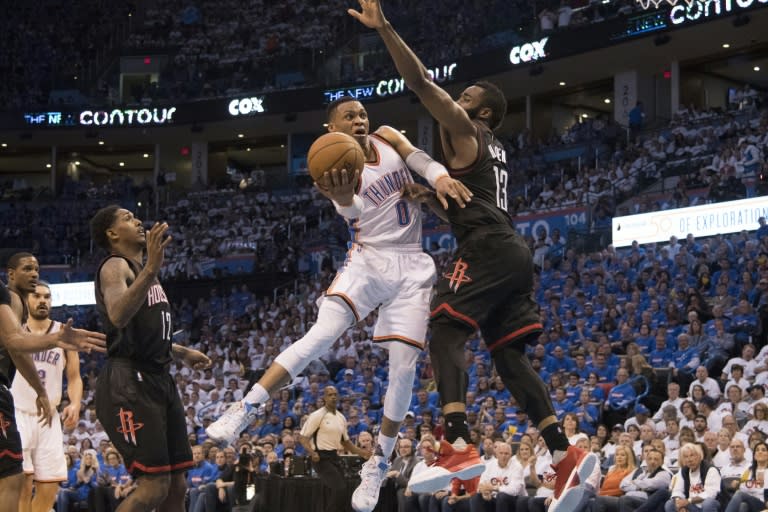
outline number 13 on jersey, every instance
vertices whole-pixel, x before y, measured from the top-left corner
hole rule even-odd
[[[507,210],[507,182],[508,174],[507,170],[495,165],[493,166],[496,182],[496,199],[497,207],[506,212]]]

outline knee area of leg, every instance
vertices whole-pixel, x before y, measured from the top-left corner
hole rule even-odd
[[[170,475],[163,475],[150,478],[141,478],[138,483],[139,484],[135,492],[138,492],[141,497],[141,501],[154,507],[163,502],[171,490],[171,479]]]
[[[337,328],[339,327],[346,328],[354,324],[357,320],[354,314],[348,305],[341,302],[337,297],[325,297],[321,304],[318,313],[317,321],[313,328],[318,326],[322,327]]]

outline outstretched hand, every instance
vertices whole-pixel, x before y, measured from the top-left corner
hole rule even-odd
[[[458,205],[461,208],[465,208],[467,202],[471,202],[472,193],[464,184],[459,181],[448,176],[440,177],[435,184],[435,189],[437,197],[444,209],[448,210],[448,204],[446,196],[450,196]]]
[[[181,358],[184,365],[196,370],[203,370],[212,366],[212,362],[208,356],[197,350],[187,348]]]
[[[165,236],[169,227],[167,223],[162,223],[155,223],[146,235],[147,260],[145,266],[152,273],[157,274],[162,267],[164,258],[164,249],[169,245],[172,240],[172,236]]]
[[[369,28],[378,30],[378,29],[383,28],[386,23],[386,19],[381,8],[380,2],[377,0],[358,0],[361,7],[362,12],[355,11],[354,9],[348,9],[348,13]]]
[[[80,351],[89,353],[93,350],[104,353],[106,352],[106,334],[80,329],[72,328],[73,320],[70,318],[62,327],[58,332],[57,346],[65,350]]]

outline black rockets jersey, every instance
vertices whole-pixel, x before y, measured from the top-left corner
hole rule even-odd
[[[472,200],[466,204],[466,208],[461,208],[453,201],[449,201],[448,215],[453,231],[459,242],[468,236],[475,228],[492,225],[507,225],[513,230],[512,220],[507,212],[507,194],[508,172],[506,151],[501,143],[496,139],[491,130],[482,124],[475,122],[477,128],[478,152],[475,162],[466,168],[449,170],[451,177],[460,181],[473,193]]]
[[[137,364],[138,368],[161,370],[172,361],[172,334],[171,309],[165,292],[157,279],[150,287],[141,306],[125,327],[119,329],[109,321],[99,278],[101,269],[110,258],[116,257],[125,259],[136,277],[141,269],[135,262],[117,255],[111,255],[103,260],[96,274],[95,286],[96,298],[96,307],[102,321],[107,339],[107,358],[116,358],[129,359]],[[130,287],[133,279],[126,283]]]
[[[14,372],[15,368],[5,345],[0,342],[0,384],[10,385],[10,381]],[[0,305],[6,305],[11,307],[11,295],[5,284],[0,282]]]

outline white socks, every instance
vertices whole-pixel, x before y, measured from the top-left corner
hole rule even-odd
[[[380,432],[378,435],[378,445],[381,447],[382,453],[385,459],[389,458],[393,452],[398,438],[396,437],[390,437],[386,436]]]
[[[248,393],[244,396],[243,401],[251,405],[260,404],[264,404],[269,398],[269,394],[265,388],[261,384],[255,383],[252,387]]]

